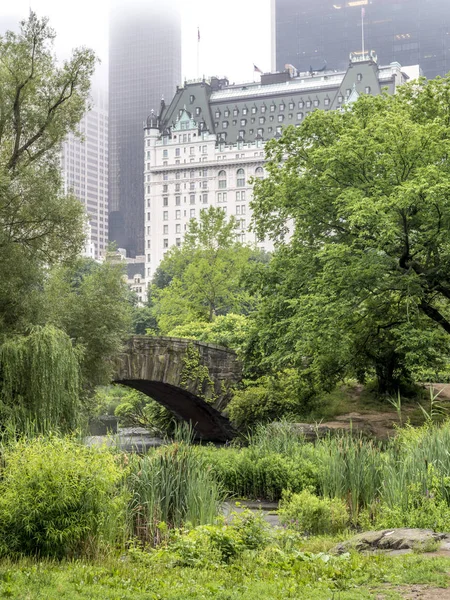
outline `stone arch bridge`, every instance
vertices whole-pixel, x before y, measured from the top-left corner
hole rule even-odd
[[[135,336],[128,340],[124,350],[117,360],[114,377],[114,382],[133,388],[149,396],[170,410],[179,418],[191,422],[197,434],[204,440],[223,442],[234,437],[235,433],[228,419],[221,414],[231,398],[232,388],[239,384],[242,378],[242,367],[234,351],[212,344],[191,340],[163,337]]]

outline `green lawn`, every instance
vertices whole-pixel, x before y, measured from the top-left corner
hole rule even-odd
[[[354,555],[344,558],[304,554],[277,555],[276,551],[269,549],[256,554],[249,552],[235,564],[223,565],[214,564],[205,568],[187,568],[158,557],[158,553],[150,560],[135,560],[129,557],[105,561],[104,565],[85,562],[59,563],[24,561],[18,563],[0,562],[0,598],[11,598],[18,600],[186,600],[194,599],[249,600],[300,599],[305,600],[353,600],[376,599],[381,590],[385,599],[402,598],[394,586],[413,584],[428,584],[434,587],[447,587],[450,583],[450,558],[431,558],[424,555],[411,555],[400,557],[375,556],[369,557]]]

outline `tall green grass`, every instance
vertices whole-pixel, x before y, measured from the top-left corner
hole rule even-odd
[[[155,450],[136,462],[129,478],[128,485],[132,495],[130,506],[130,517],[134,534],[143,544],[155,545],[164,538],[168,530],[181,527],[187,524],[194,526],[213,523],[219,513],[226,496],[222,486],[213,475],[211,468],[191,444],[182,441]]]

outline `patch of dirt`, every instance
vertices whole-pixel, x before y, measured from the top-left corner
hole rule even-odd
[[[443,588],[435,588],[424,585],[414,585],[412,586],[389,586],[389,591],[394,591],[401,595],[405,600],[450,600],[450,590]],[[377,600],[386,600],[387,596],[382,593],[377,595]]]
[[[394,412],[385,412],[369,411],[364,413],[354,412],[337,417],[332,421],[320,423],[321,425],[333,430],[339,430],[359,432],[381,439],[387,439],[395,434],[395,427],[399,425],[398,415]]]

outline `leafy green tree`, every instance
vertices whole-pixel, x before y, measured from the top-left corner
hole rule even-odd
[[[73,265],[54,268],[46,284],[43,299],[46,303],[45,320],[66,331],[73,341],[82,348],[81,370],[85,388],[90,390],[97,385],[110,384],[114,358],[120,350],[124,339],[130,331],[132,308],[128,300],[128,289],[123,276],[123,269],[121,265],[108,262],[101,264],[96,263],[90,259],[79,259]]]
[[[281,139],[267,144],[269,178],[255,183],[254,215],[258,234],[268,235],[279,244],[273,261],[253,278],[253,291],[263,297],[254,345],[268,363],[312,368],[319,380],[331,382],[350,372],[363,376],[368,372],[376,372],[382,390],[392,390],[405,378],[411,378],[420,370],[439,369],[448,358],[450,325],[450,164],[448,159],[450,138],[450,82],[448,78],[404,85],[396,95],[363,96],[348,109],[331,112],[316,111],[298,128],[288,128]]]
[[[201,211],[199,220],[191,220],[182,247],[169,250],[160,266],[151,294],[155,308],[155,315],[161,332],[166,333],[175,327],[193,321],[203,321],[212,322],[216,316],[231,312],[245,312],[251,302],[249,296],[241,286],[242,273],[254,251],[248,247],[236,242],[236,220],[232,216],[229,220],[220,208],[211,207],[207,210]]]
[[[29,20],[22,22],[19,35],[8,31],[0,40],[0,278],[2,282],[0,293],[0,333],[26,328],[28,322],[32,322],[39,303],[36,299],[36,289],[48,266],[62,260],[70,260],[79,253],[84,242],[84,209],[76,198],[65,195],[62,190],[59,163],[59,147],[66,135],[75,129],[86,109],[91,76],[94,70],[95,58],[90,50],[83,49],[75,50],[71,59],[60,66],[56,64],[52,48],[55,35],[48,25],[47,19],[38,19],[34,13],[30,13]]]

